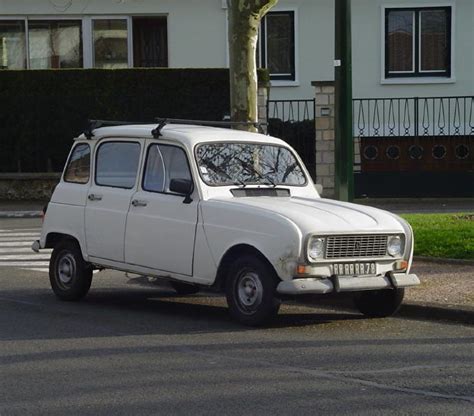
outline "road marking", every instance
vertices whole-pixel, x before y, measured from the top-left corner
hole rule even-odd
[[[22,261],[24,262],[18,261],[0,261],[0,267],[20,267],[22,268],[30,266],[40,266],[38,267],[45,266],[49,266],[49,262],[39,261]]]
[[[44,260],[48,259],[52,256],[48,253],[44,254],[39,254],[32,252],[32,254],[4,255],[0,255],[0,261],[11,260]]]
[[[23,236],[25,237],[16,237],[12,239],[13,238],[3,237],[1,233],[0,236],[0,242],[5,242],[12,241],[19,242],[26,241],[30,241],[31,243],[35,240],[39,239],[40,236],[37,234],[34,235],[29,237]]]
[[[48,267],[40,268],[36,268],[33,267],[29,268],[21,268],[21,270],[34,271],[38,272],[49,273],[49,269]]]
[[[2,237],[9,237],[7,238],[14,237],[20,237],[31,236],[36,237],[34,236],[39,236],[39,234],[41,234],[36,231],[32,232],[1,232],[0,235]]]
[[[22,247],[26,246],[31,247],[32,243],[32,241],[26,242],[17,242],[8,241],[4,242],[0,242],[0,247]]]
[[[0,253],[30,253],[30,254],[34,253],[31,247],[17,247],[13,246],[10,248],[0,248]],[[41,253],[49,253],[53,250],[49,249],[43,249],[42,248]]]
[[[41,228],[20,228],[16,229],[0,229],[0,233],[19,232],[35,232],[39,233],[41,232]]]

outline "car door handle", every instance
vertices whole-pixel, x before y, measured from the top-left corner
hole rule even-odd
[[[143,207],[147,206],[147,203],[149,202],[142,200],[132,200],[132,205],[135,207]]]
[[[98,201],[102,200],[102,195],[93,194],[89,194],[88,197],[89,200],[92,201]]]

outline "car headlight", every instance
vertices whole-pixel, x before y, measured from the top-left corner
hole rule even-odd
[[[402,254],[402,247],[403,249],[402,239],[398,236],[390,236],[388,239],[387,250],[388,254],[394,257],[398,256]]]
[[[324,257],[325,240],[324,238],[316,237],[311,237],[308,244],[308,257],[313,260],[316,260]]]

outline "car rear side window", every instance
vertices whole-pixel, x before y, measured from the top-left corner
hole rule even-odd
[[[90,146],[84,143],[82,144],[78,144],[74,149],[70,157],[64,176],[64,181],[66,182],[82,184],[86,184],[89,182],[90,172]]]
[[[169,193],[169,186],[172,179],[192,179],[188,162],[185,152],[180,147],[168,145],[162,145],[154,144],[149,147],[147,158],[143,183],[143,189],[147,191],[156,192]]]
[[[97,185],[129,189],[133,188],[135,184],[139,164],[140,154],[140,144],[135,142],[105,142],[99,146],[96,157],[96,169],[95,180]]]

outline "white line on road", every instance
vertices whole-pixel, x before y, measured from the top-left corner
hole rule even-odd
[[[45,266],[49,266],[49,262],[37,261],[25,261],[21,262],[13,261],[0,261],[0,267],[19,267],[38,266],[38,267]]]
[[[23,255],[0,255],[0,261],[9,260],[43,260],[48,259],[52,256],[49,254],[41,254],[31,253],[33,254]]]
[[[7,232],[5,233],[14,232],[35,232],[39,233],[41,232],[41,228],[20,228],[16,229],[0,229],[0,233]]]
[[[28,246],[26,247],[31,247],[32,243],[32,241],[25,242],[11,241],[1,242],[0,240],[0,247],[23,247]]]
[[[23,270],[32,271],[48,273],[49,272],[49,268],[45,267],[47,268],[20,268]]]
[[[0,237],[5,238],[19,237],[32,236],[37,236],[40,234],[37,232],[22,232],[8,233],[0,232]]]
[[[12,253],[10,254],[17,253],[28,253],[33,254],[32,248],[28,247],[11,247],[9,248],[0,248],[0,253]],[[43,249],[42,248],[41,253],[49,253],[53,251],[50,249]]]
[[[16,241],[20,242],[21,241],[30,241],[32,242],[40,237],[37,233],[36,235],[28,237],[15,237],[12,241],[12,238],[8,238],[2,237],[0,234],[0,242]]]

